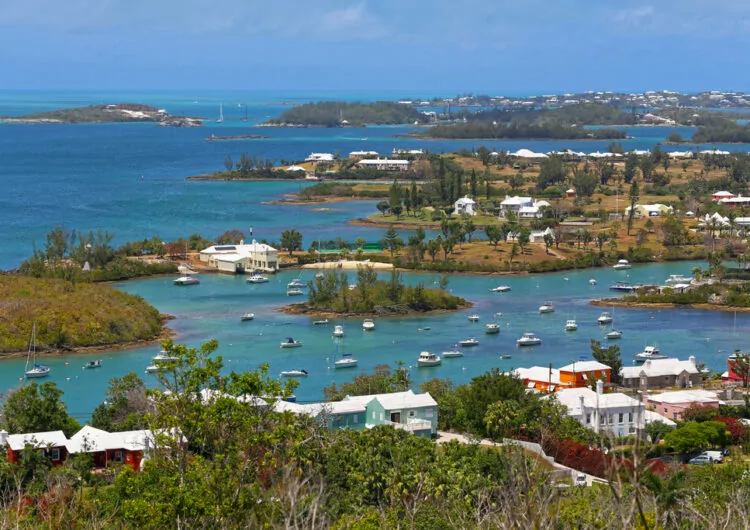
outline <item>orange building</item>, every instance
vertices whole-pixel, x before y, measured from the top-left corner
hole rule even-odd
[[[555,392],[561,389],[587,387],[592,381],[601,380],[606,383],[611,383],[611,368],[597,361],[578,361],[557,369],[550,367],[535,366],[528,368],[515,369],[514,374],[519,377],[528,388],[547,393]]]

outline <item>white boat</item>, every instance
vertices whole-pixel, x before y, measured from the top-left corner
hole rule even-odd
[[[500,355],[499,357],[501,360],[510,359],[513,357],[511,355],[503,354],[504,355]]]
[[[333,362],[335,369],[340,369],[356,367],[358,363],[358,360],[352,357],[351,358],[351,354],[343,354],[342,358]]]
[[[200,280],[197,278],[188,274],[180,277],[172,281],[174,285],[183,286],[197,285],[200,284]]]
[[[179,361],[179,357],[175,356],[172,356],[165,352],[161,352],[151,360],[156,364],[161,363],[175,363]]]
[[[659,347],[655,346],[646,346],[643,352],[637,353],[635,357],[637,361],[642,361],[658,359],[665,359],[668,357],[665,355],[660,353]]]
[[[157,365],[153,364],[155,365],[150,365],[146,367],[145,371],[147,372],[145,373],[155,373],[165,371],[169,369],[169,367],[165,365]]]
[[[329,323],[328,319],[321,319],[323,320],[319,320],[313,321],[313,325],[326,325]]]
[[[627,261],[629,260],[621,259],[613,266],[613,269],[618,270],[624,270],[631,269],[631,264]]]
[[[257,284],[266,283],[270,280],[266,277],[256,273],[247,278],[246,282],[252,284]]]
[[[255,316],[254,313],[245,313],[240,317],[241,321],[248,321],[253,320]]]
[[[673,274],[668,277],[665,282],[667,285],[686,284],[690,284],[693,279],[680,274]]]
[[[475,314],[473,314],[468,316],[468,320],[471,322],[478,322],[480,319],[479,315]]]
[[[344,329],[343,325],[337,325],[334,327],[333,336],[336,337],[343,337],[344,335]]]
[[[297,289],[306,288],[308,284],[306,284],[299,279],[295,279],[293,280],[287,284],[287,288],[293,289]]]
[[[551,313],[555,311],[555,309],[551,302],[546,302],[540,306],[539,309],[539,313],[542,314],[547,313]]]
[[[317,279],[321,279],[325,276],[323,272],[319,272],[315,274],[315,278]]]
[[[223,105],[224,104],[220,103],[220,110],[218,120],[217,118],[216,123],[221,123],[224,121],[223,112]]]
[[[469,338],[459,341],[459,345],[466,347],[471,347],[479,345],[479,341],[475,338],[471,337],[473,338]]]
[[[27,355],[27,359],[24,373],[26,378],[40,378],[47,377],[51,371],[50,367],[36,363],[36,323],[34,323],[32,330],[32,334],[30,339],[29,348]],[[31,368],[29,367],[31,363]]]
[[[282,371],[280,375],[284,377],[297,378],[303,377],[307,377],[308,376],[308,372],[307,371],[303,369],[298,370],[296,369],[292,369],[294,370],[290,370]]]
[[[490,289],[490,292],[501,292],[499,293],[511,291],[511,287],[506,285],[502,285],[494,288]]]
[[[423,351],[417,360],[417,365],[420,367],[427,367],[436,366],[441,365],[442,359],[431,352]]]
[[[102,360],[93,360],[95,361],[90,361],[84,364],[83,369],[93,369],[102,367]]]
[[[352,291],[356,289],[357,288],[357,284],[349,284],[348,287],[349,290]]]
[[[373,320],[368,318],[369,319],[364,319],[362,326],[363,330],[370,331],[375,329],[375,324]]]
[[[623,337],[623,332],[619,330],[612,330],[605,335],[606,339],[611,340],[617,340]]]
[[[593,278],[592,277],[589,281],[590,286],[591,285],[595,285],[597,284],[597,280]]]
[[[565,331],[575,331],[579,328],[578,327],[576,320],[572,319],[571,320],[567,320],[565,326]]]
[[[451,350],[442,352],[442,357],[445,358],[454,358],[463,357],[463,353],[459,348],[458,350],[458,345],[455,345]]]
[[[485,325],[485,333],[488,334],[496,334],[500,332],[500,326],[497,324],[493,323],[489,323]]]
[[[603,325],[610,324],[613,320],[613,319],[612,315],[608,312],[602,312],[600,316],[599,316],[597,320],[598,324]]]
[[[287,289],[287,293],[286,291],[287,296],[297,296],[304,295],[304,291],[300,289]]]
[[[540,345],[542,341],[541,338],[537,337],[534,333],[526,332],[522,337],[517,340],[517,346],[533,346]]]
[[[630,284],[629,282],[623,281],[619,281],[609,287],[609,290],[619,292],[631,292],[635,291],[638,287]]]
[[[303,342],[294,340],[292,337],[288,337],[286,341],[282,342],[280,345],[281,348],[292,348],[301,347]]]

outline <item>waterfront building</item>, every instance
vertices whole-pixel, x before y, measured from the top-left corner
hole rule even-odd
[[[461,215],[465,214],[473,216],[477,215],[474,209],[476,202],[472,199],[467,196],[462,197],[457,200],[454,205],[454,215]]]
[[[611,367],[597,361],[578,361],[556,369],[549,367],[534,366],[529,368],[518,368],[512,373],[523,381],[527,388],[542,392],[555,392],[565,389],[585,387],[595,381],[601,381],[607,384],[611,382]]]
[[[353,151],[349,153],[349,158],[351,159],[355,159],[371,157],[377,157],[379,156],[378,152],[374,151]]]
[[[567,407],[569,416],[573,417],[584,426],[593,430],[598,433],[607,432],[615,436],[622,436],[635,435],[642,431],[645,423],[645,407],[640,401],[622,393],[604,393],[604,381],[597,381],[596,392],[588,387],[565,389],[559,391],[556,396],[558,401]]]
[[[694,405],[718,409],[720,404],[720,400],[716,394],[709,391],[698,389],[686,390],[667,392],[656,394],[648,394],[644,393],[643,400],[646,408],[667,418],[677,421],[681,421],[685,410]]]
[[[696,365],[696,360],[694,356],[690,356],[686,362],[676,358],[660,359],[650,359],[640,366],[625,366],[621,370],[622,383],[624,387],[647,390],[678,387],[687,389],[702,384],[702,377]]]
[[[305,160],[305,162],[310,162],[314,164],[323,163],[330,163],[335,161],[335,156],[330,153],[311,153]]]
[[[200,251],[200,261],[206,263],[220,272],[235,273],[241,274],[254,271],[275,272],[279,270],[278,250],[269,245],[252,240],[252,244],[246,244],[242,241],[237,245],[215,245]]]
[[[407,171],[411,162],[407,160],[402,160],[382,158],[377,158],[375,159],[364,159],[359,161],[356,165],[361,168],[368,167],[383,171]]]

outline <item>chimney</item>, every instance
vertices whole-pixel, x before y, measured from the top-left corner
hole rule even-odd
[[[647,360],[646,360],[644,364],[644,368],[650,368],[651,366],[651,360],[649,359]]]
[[[585,420],[585,403],[584,396],[582,395],[580,396],[579,397],[579,402],[581,413],[581,415],[584,422]]]
[[[602,395],[604,390],[604,382],[601,380],[597,380],[596,385],[596,391],[598,395]]]
[[[689,362],[694,366],[696,366],[696,360],[695,356],[692,356],[692,354],[689,358]]]
[[[244,240],[240,240],[240,246],[244,245]]]
[[[8,438],[8,432],[4,430],[0,430],[0,446],[3,446],[7,444]]]

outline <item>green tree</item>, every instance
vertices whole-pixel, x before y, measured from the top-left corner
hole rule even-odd
[[[652,158],[647,156],[645,156],[640,158],[639,163],[639,167],[641,171],[643,178],[644,182],[648,182],[652,176],[655,166],[655,164]]]
[[[384,217],[387,211],[389,211],[390,207],[389,203],[386,201],[381,201],[377,203],[376,207]]]
[[[636,205],[639,199],[639,189],[637,180],[633,180],[630,187],[629,194],[629,199],[630,207],[628,215],[627,234],[630,235],[634,218],[636,211]]]
[[[228,153],[225,158],[224,164],[227,172],[231,172],[234,167],[234,163],[231,156]]]
[[[550,156],[542,161],[540,165],[540,172],[537,178],[537,187],[539,191],[545,190],[548,186],[562,182],[564,182],[568,175],[568,169],[559,156]]]
[[[395,228],[391,225],[388,230],[383,240],[383,248],[389,251],[391,255],[391,257],[403,247],[403,240],[399,236]]]
[[[508,182],[511,187],[513,191],[515,191],[520,188],[524,185],[524,179],[523,174],[519,172],[509,177]]]
[[[3,401],[2,416],[0,424],[8,433],[30,433],[62,430],[67,436],[71,436],[81,428],[75,419],[68,415],[66,407],[62,399],[63,392],[53,382],[46,382],[41,385],[32,381],[29,385],[10,391]]]
[[[361,237],[357,237],[354,242],[355,247],[360,248],[364,248],[366,244],[366,241]]]
[[[639,156],[632,152],[626,156],[623,177],[626,183],[630,183],[635,178],[638,167],[639,161]]]
[[[576,171],[572,182],[578,196],[581,197],[591,197],[595,191],[598,183],[597,177],[592,173],[588,171]]]
[[[707,449],[713,446],[724,446],[728,441],[726,433],[726,427],[724,423],[710,421],[700,423],[688,422],[679,428],[666,434],[664,439],[667,446],[678,452],[685,454],[694,452],[703,449]]]
[[[750,379],[750,355],[745,354],[738,350],[734,352],[734,360],[731,361],[732,367],[732,371],[741,378],[743,387],[747,389]]]
[[[491,154],[489,150],[484,146],[480,146],[477,150],[477,155],[480,160],[485,167],[489,166],[490,157],[491,159]]]
[[[514,242],[511,247],[511,249],[509,257],[510,268],[512,269],[514,259],[518,256],[519,252],[519,244]]]
[[[489,224],[485,226],[485,233],[488,240],[494,247],[496,249],[499,242],[503,239],[503,235],[500,227],[496,225]]]
[[[108,389],[105,393],[105,402],[99,405],[92,414],[92,426],[107,431],[115,431],[139,430],[147,428],[146,414],[151,410],[144,382],[137,374],[131,372],[120,378],[114,378],[110,381]]]
[[[293,251],[298,250],[302,250],[302,235],[297,230],[293,229],[289,229],[282,232],[280,241],[282,248],[286,249],[289,253],[289,256],[292,256]]]
[[[401,207],[402,201],[401,192],[401,188],[396,179],[395,178],[392,184],[389,189],[389,207],[392,213],[395,207]]]
[[[471,195],[472,199],[476,199],[478,195],[478,185],[476,172],[473,168],[470,175],[470,185]]]
[[[526,228],[522,228],[517,236],[517,242],[520,249],[521,254],[525,256],[525,249],[526,245],[530,242],[530,230]]]
[[[435,261],[437,254],[441,251],[442,247],[442,239],[438,234],[437,239],[431,239],[427,241],[426,246],[427,253],[429,254],[433,262]]]
[[[545,246],[545,253],[549,254],[549,250],[550,248],[554,243],[554,238],[552,234],[546,233],[543,238],[543,239]]]
[[[623,365],[620,353],[620,348],[616,345],[612,345],[605,348],[602,347],[600,341],[591,338],[591,343],[590,345],[593,358],[611,368],[611,381],[617,384],[621,384],[621,377],[620,372]]]
[[[471,243],[473,234],[476,230],[476,226],[471,216],[465,215],[463,221],[463,231],[468,237],[469,243]]]

